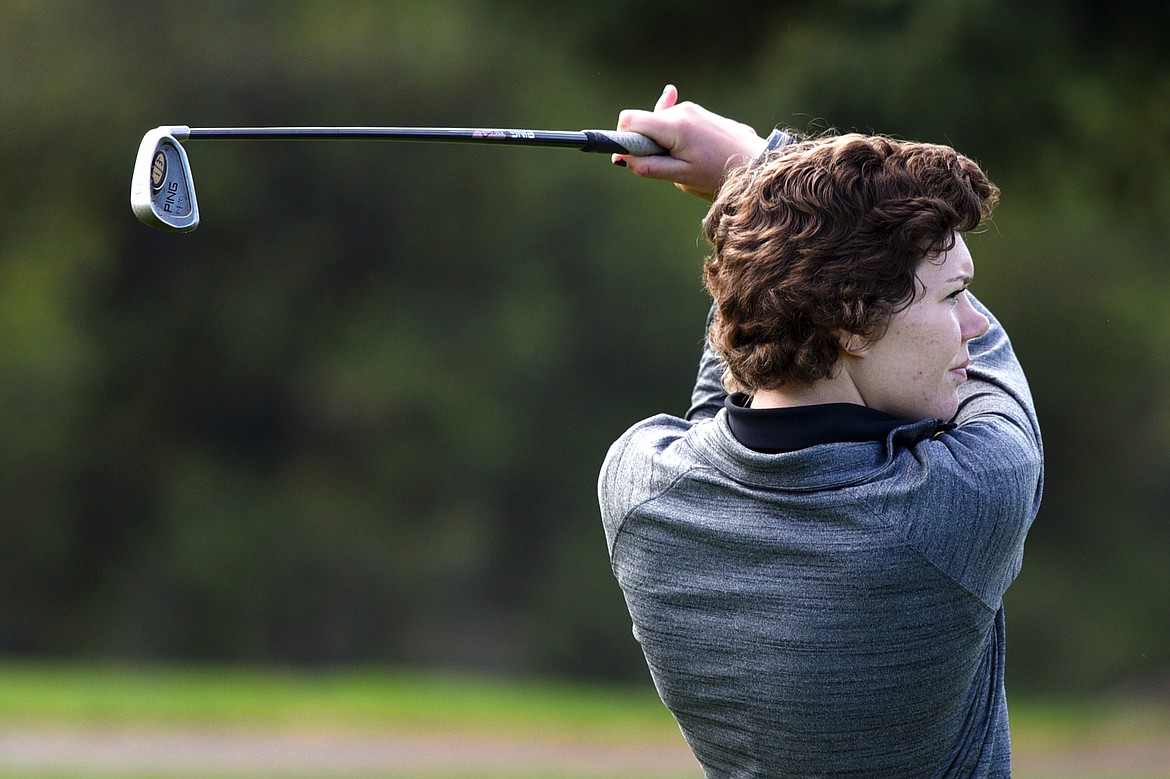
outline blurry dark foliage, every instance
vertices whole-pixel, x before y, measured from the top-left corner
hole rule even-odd
[[[856,129],[951,143],[984,164],[1005,193],[992,228],[973,242],[980,274],[975,289],[1007,325],[1030,373],[1047,437],[1048,494],[1009,604],[1012,685],[1044,690],[1102,688],[1170,671],[1167,503],[1170,496],[1170,327],[1166,216],[1170,211],[1170,10],[1158,3],[846,0],[813,4],[616,1],[568,5],[525,0],[331,3],[72,4],[46,0],[0,6],[0,220],[0,649],[5,655],[330,664],[375,662],[643,680],[645,671],[607,561],[595,500],[595,477],[608,443],[639,418],[686,407],[706,307],[699,280],[701,203],[577,153],[423,145],[189,143],[205,223],[186,237],[154,232],[134,220],[126,203],[130,171],[140,136],[155,124],[409,124],[567,128],[612,126],[620,108],[652,105],[664,82],[678,83],[685,97],[757,127]]]

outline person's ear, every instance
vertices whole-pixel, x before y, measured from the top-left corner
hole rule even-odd
[[[845,354],[854,357],[859,357],[863,356],[869,345],[868,341],[858,334],[842,330],[835,331],[840,350]]]

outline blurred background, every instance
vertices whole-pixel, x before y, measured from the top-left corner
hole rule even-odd
[[[533,149],[365,143],[193,143],[188,146],[204,223],[191,235],[162,234],[137,222],[127,205],[131,170],[142,133],[158,125],[429,125],[574,129],[614,126],[620,109],[651,106],[667,81],[689,99],[757,128],[868,130],[953,145],[981,163],[1004,192],[992,229],[970,242],[979,267],[975,291],[1004,321],[1029,372],[1047,440],[1048,491],[1008,604],[1010,691],[1170,694],[1170,263],[1170,6],[1159,2],[894,0],[712,4],[679,0],[344,2],[172,3],[11,0],[0,7],[0,658],[241,663],[317,668],[376,664],[645,683],[646,671],[608,562],[595,499],[596,474],[609,443],[637,419],[686,409],[707,307],[700,280],[702,202],[613,168],[605,156]]]

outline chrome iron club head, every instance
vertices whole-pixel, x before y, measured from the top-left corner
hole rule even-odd
[[[159,229],[177,232],[190,232],[199,225],[199,213],[194,184],[187,155],[180,141],[188,138],[189,128],[182,126],[161,126],[146,133],[140,145],[134,168],[130,198],[133,213],[144,223]]]

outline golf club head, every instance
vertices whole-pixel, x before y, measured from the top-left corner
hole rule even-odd
[[[190,232],[199,225],[199,215],[194,184],[186,153],[180,141],[188,137],[189,129],[185,126],[161,126],[146,133],[141,142],[134,167],[130,198],[132,209],[140,221],[154,228],[174,232]]]

